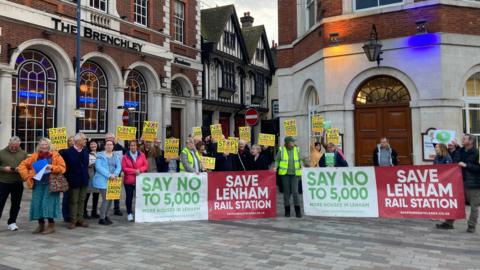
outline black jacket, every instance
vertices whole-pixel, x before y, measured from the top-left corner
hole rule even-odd
[[[457,163],[460,162],[460,153],[462,148],[459,146],[455,146],[457,147],[453,150],[455,151],[450,152],[450,155],[452,159],[453,163]]]
[[[243,171],[248,170],[248,163],[250,162],[252,155],[250,154],[250,150],[246,147],[243,153],[233,154],[233,156],[235,168],[236,171]]]
[[[88,150],[84,147],[81,152],[78,152],[73,146],[61,152],[61,155],[65,162],[66,168],[65,176],[69,184],[69,188],[76,188],[88,186],[89,179],[88,170],[89,158],[89,154]]]
[[[251,154],[248,166],[248,170],[268,170],[270,165],[266,156],[262,154],[261,153],[256,161],[252,155]]]
[[[338,154],[338,152],[335,152],[334,155],[335,166],[333,167],[348,167],[348,163],[347,162],[342,156],[343,155]],[[323,154],[319,162],[319,167],[326,167],[326,159],[325,154]]]
[[[390,146],[391,156],[391,161],[393,166],[399,165],[398,164],[398,155],[396,151],[392,148]],[[377,146],[374,151],[373,154],[373,158],[374,166],[379,166],[379,154],[380,148],[381,147]]]
[[[164,151],[162,150],[160,150],[160,154],[155,158],[157,170],[157,172],[168,172],[169,168],[169,164],[166,160],[164,156]]]
[[[462,168],[463,179],[465,188],[480,188],[480,170],[479,157],[479,153],[478,149],[474,148],[467,150],[465,148],[461,148],[459,155],[460,157],[460,162],[463,162],[467,164],[467,168]]]

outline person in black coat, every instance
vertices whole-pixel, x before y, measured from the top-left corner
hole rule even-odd
[[[328,167],[328,165],[326,162],[326,153],[333,153],[334,155],[334,162],[333,167],[348,167],[348,163],[347,162],[343,157],[343,156],[336,151],[336,147],[333,143],[329,143],[327,146],[326,152],[321,158],[319,163],[319,167]]]
[[[65,222],[70,222],[70,200],[68,190],[67,192],[63,192],[62,203],[62,215]],[[74,136],[72,136],[68,138],[67,141],[68,148],[60,150],[59,153],[62,157],[64,155],[62,154],[68,150],[68,149],[74,145],[74,141],[73,140]]]
[[[238,153],[233,155],[234,162],[236,171],[244,171],[248,170],[248,164],[251,159],[251,155],[250,150],[246,144],[244,140],[239,140],[238,145]]]
[[[213,157],[216,159],[215,164],[215,170],[213,171],[234,171],[235,169],[235,164],[234,159],[232,154],[226,153],[218,153],[217,150],[217,143],[213,143],[213,148],[212,146],[213,152]]]
[[[84,203],[89,182],[88,168],[89,162],[89,152],[85,146],[86,144],[86,136],[82,133],[77,133],[74,137],[74,145],[61,153],[62,157],[65,161],[66,169],[65,176],[69,184],[70,212],[70,223],[68,227],[69,229],[73,229],[77,226],[88,227],[88,223],[84,219]]]
[[[269,164],[267,156],[262,153],[262,149],[261,146],[255,144],[255,145],[252,146],[250,158],[248,165],[248,170],[269,170]]]

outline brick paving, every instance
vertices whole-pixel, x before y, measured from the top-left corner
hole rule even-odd
[[[113,217],[114,225],[106,227],[98,225],[95,220],[91,222],[91,227],[86,229],[80,228],[70,231],[63,222],[58,222],[57,233],[47,236],[30,234],[37,224],[28,221],[30,190],[24,193],[23,206],[18,222],[20,230],[16,232],[7,231],[6,227],[9,205],[5,209],[0,224],[0,269],[193,269],[242,269],[246,270],[261,269],[445,269],[480,269],[480,234],[467,234],[465,221],[456,222],[454,231],[439,231],[434,228],[435,220],[410,220],[306,217],[301,219],[283,217],[279,206],[279,217],[272,219],[260,219],[137,224],[126,222],[125,217]]]

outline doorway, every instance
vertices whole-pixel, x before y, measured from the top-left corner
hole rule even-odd
[[[182,139],[181,135],[182,120],[181,122],[182,116],[182,109],[176,108],[172,108],[171,111],[171,136],[173,136],[173,137],[181,140]]]

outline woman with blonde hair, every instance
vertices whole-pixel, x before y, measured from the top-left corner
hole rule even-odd
[[[55,224],[54,220],[60,216],[60,197],[59,192],[49,192],[49,180],[51,175],[60,174],[65,173],[66,169],[65,163],[59,152],[53,151],[50,140],[46,138],[42,138],[38,143],[36,150],[37,151],[25,160],[21,162],[18,168],[20,174],[23,180],[27,182],[27,187],[33,189],[30,210],[30,220],[38,220],[38,226],[33,233],[36,234],[40,233],[49,234],[55,232]],[[38,168],[38,164],[45,164],[45,172],[40,179],[34,179],[35,175],[43,168]],[[45,227],[45,219],[48,219],[48,228]]]
[[[453,161],[449,153],[448,148],[445,144],[437,144],[436,143],[435,148],[436,155],[434,159],[434,164],[451,164]]]

